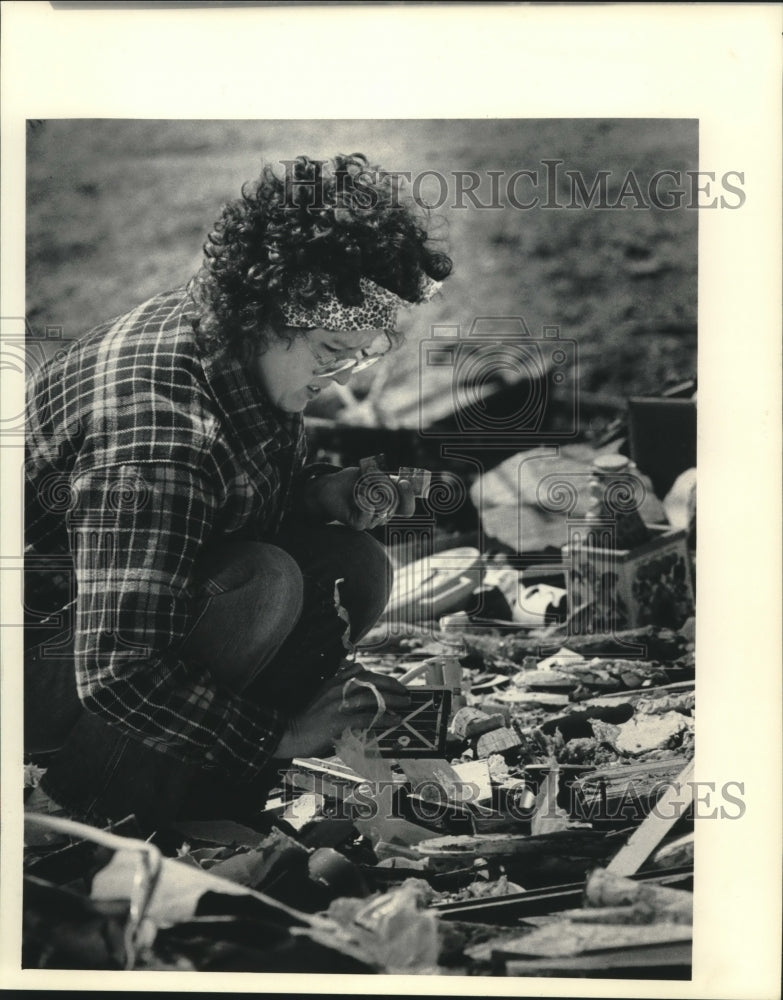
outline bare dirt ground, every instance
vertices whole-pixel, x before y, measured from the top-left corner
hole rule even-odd
[[[645,201],[650,178],[660,170],[686,171],[698,168],[697,121],[649,120],[485,120],[203,122],[102,120],[45,121],[28,127],[27,315],[36,332],[48,324],[62,325],[64,337],[73,337],[162,290],[187,280],[199,265],[202,242],[223,201],[236,196],[242,183],[256,176],[262,163],[307,154],[324,158],[336,152],[362,151],[387,170],[409,171],[420,178],[419,194],[433,202],[441,201],[442,233],[456,264],[442,295],[405,321],[408,343],[384,377],[384,423],[407,422],[395,416],[395,387],[418,376],[418,343],[435,323],[458,326],[463,334],[477,316],[522,316],[535,337],[545,325],[560,327],[561,335],[578,342],[578,379],[582,390],[619,396],[656,393],[665,385],[695,375],[697,331],[697,212],[685,206],[671,210],[643,207],[630,195],[619,209],[541,208],[547,197],[565,207],[571,200],[567,171],[579,171],[588,189],[600,171],[608,171],[609,203],[616,201],[629,170],[638,178]],[[458,193],[457,171],[474,171],[481,179],[475,195],[482,206],[493,204],[490,170],[498,173],[501,208],[481,208]],[[521,209],[509,202],[508,179],[518,170],[538,171],[538,189],[522,177],[511,192],[521,205],[539,195],[539,208]],[[558,195],[544,190],[545,160],[560,160]],[[446,198],[436,176],[419,177],[424,170],[439,171],[447,180]]]

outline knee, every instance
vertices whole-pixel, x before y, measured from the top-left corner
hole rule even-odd
[[[274,545],[253,542],[246,545],[245,562],[249,581],[263,590],[266,600],[288,616],[295,622],[301,614],[303,601],[303,578],[301,570],[294,558],[282,549]]]
[[[225,539],[211,544],[204,549],[199,561],[199,579],[212,582],[218,590],[224,591],[234,589],[260,577],[272,575],[301,582],[301,573],[295,560],[281,548],[270,544],[237,539]]]
[[[242,594],[251,599],[254,594],[262,601],[268,614],[275,611],[281,616],[290,618],[293,625],[301,613],[303,598],[303,578],[299,566],[292,556],[279,547],[266,543],[238,540],[228,540],[206,553],[201,565],[202,584],[208,593],[217,594],[234,593],[238,600]]]
[[[298,563],[290,554],[280,547],[270,544],[258,542],[249,542],[242,545],[244,559],[251,576],[266,575],[274,575],[286,580],[295,581],[301,586],[302,575]]]
[[[206,664],[216,678],[237,690],[242,690],[276,651],[300,620],[303,606],[303,576],[295,560],[279,547],[261,543],[228,541],[218,552],[202,563],[200,575],[201,605],[196,609],[195,622],[181,647],[184,654]]]

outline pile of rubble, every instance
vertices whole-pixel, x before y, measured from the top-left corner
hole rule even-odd
[[[137,838],[134,818],[107,832],[72,825],[70,846],[53,852],[26,852],[24,965],[52,967],[503,975],[634,975],[687,977],[690,965],[693,810],[689,779],[693,752],[694,690],[693,634],[691,621],[678,631],[648,627],[612,637],[618,650],[644,642],[648,659],[594,654],[607,637],[574,636],[551,654],[541,657],[541,635],[511,630],[449,633],[449,657],[428,633],[358,651],[357,656],[371,670],[409,678],[410,692],[418,692],[398,754],[366,743],[365,764],[334,758],[297,760],[252,829],[232,822],[194,821],[158,833],[149,844]],[[460,670],[444,700],[432,700],[432,668],[457,660]]]

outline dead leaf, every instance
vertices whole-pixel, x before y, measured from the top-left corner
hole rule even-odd
[[[305,865],[309,852],[299,843],[278,830],[274,830],[258,848],[234,856],[214,864],[210,870],[212,874],[246,886],[255,887],[262,886],[272,870],[282,865]]]

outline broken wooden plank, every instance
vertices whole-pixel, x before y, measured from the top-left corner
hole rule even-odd
[[[648,697],[692,691],[695,687],[695,680],[684,680],[668,684],[651,686],[634,689],[625,689],[614,692],[608,692],[585,700],[580,703],[580,707],[589,707],[615,703],[620,700],[632,703]]]
[[[568,705],[570,700],[567,694],[555,692],[526,690],[521,688],[511,688],[504,691],[499,692],[494,695],[495,699],[501,702],[510,704],[520,708],[529,707],[540,707],[551,710],[562,708]]]
[[[649,813],[637,830],[636,829],[627,842],[607,865],[607,871],[620,875],[635,874],[650,857],[673,827],[686,811],[693,800],[693,761],[689,761],[677,778],[657,801],[655,809]]]
[[[465,835],[438,837],[423,841],[415,846],[421,856],[451,858],[482,857],[503,858],[548,854],[598,858],[607,856],[607,846],[611,841],[606,834],[590,829],[571,829],[536,835],[524,835],[514,836],[505,834]]]
[[[485,733],[479,737],[476,746],[476,756],[480,759],[488,757],[492,754],[504,754],[523,745],[524,741],[514,729],[504,727]]]
[[[577,956],[557,958],[540,958],[524,960],[510,960],[505,963],[506,976],[538,976],[542,975],[583,977],[586,973],[603,974],[616,977],[622,973],[631,973],[637,979],[645,969],[655,970],[655,979],[667,974],[669,978],[689,978],[692,959],[692,942],[677,942],[585,954]]]
[[[579,881],[529,890],[522,893],[515,893],[502,897],[434,904],[433,908],[437,911],[442,919],[450,919],[489,924],[508,924],[529,916],[542,915],[559,912],[582,904],[584,891],[584,881]],[[688,884],[692,878],[693,868],[689,866],[662,872],[644,872],[632,876],[633,881],[672,886]]]
[[[607,634],[589,635],[571,634],[564,628],[543,630],[528,634],[513,634],[501,638],[477,635],[465,632],[463,637],[469,649],[479,654],[487,653],[489,657],[501,656],[521,665],[526,656],[548,657],[566,643],[572,652],[586,658],[593,657],[628,657],[630,647],[641,649],[641,654],[646,660],[674,661],[689,651],[689,642],[685,636],[668,628],[646,626]]]
[[[627,947],[642,947],[659,944],[687,941],[692,940],[692,925],[680,923],[667,923],[636,925],[630,924],[589,924],[557,919],[526,934],[517,939],[505,940],[492,949],[493,959],[513,959],[521,956],[554,958],[575,956],[587,952],[613,951]]]
[[[629,822],[643,819],[657,801],[659,796],[681,773],[687,762],[683,757],[675,757],[667,760],[630,764],[621,763],[597,769],[576,778],[571,785],[573,814],[591,822],[607,820]]]

